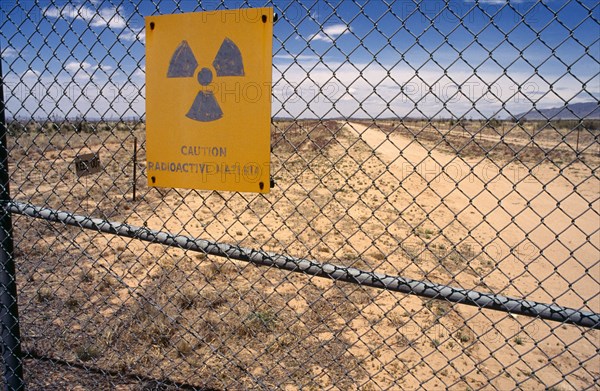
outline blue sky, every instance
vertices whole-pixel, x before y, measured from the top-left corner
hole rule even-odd
[[[273,117],[372,117],[411,116],[479,118],[517,114],[534,107],[545,108],[578,102],[597,101],[600,97],[600,8],[597,1],[479,1],[398,1],[316,1],[225,1],[227,8],[254,6],[272,6],[280,16],[274,27],[273,52]],[[18,117],[87,117],[91,118],[138,117],[144,115],[144,16],[200,10],[196,1],[162,1],[158,6],[149,1],[38,2],[26,1],[0,1],[0,41],[5,78],[8,115]],[[220,1],[205,1],[201,5],[208,10],[225,8]]]

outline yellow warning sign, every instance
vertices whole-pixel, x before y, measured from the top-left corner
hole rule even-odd
[[[273,8],[252,8],[246,9],[153,16],[145,18],[146,34],[146,123],[147,173],[149,186],[268,193],[270,186],[270,126]]]

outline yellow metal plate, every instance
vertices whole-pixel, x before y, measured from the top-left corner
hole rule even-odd
[[[154,16],[145,18],[146,32],[146,124],[147,170],[149,186],[268,193],[270,180],[270,124],[273,8],[244,9]]]

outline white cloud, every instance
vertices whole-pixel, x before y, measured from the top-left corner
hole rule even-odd
[[[322,32],[319,32],[311,36],[308,40],[309,42],[314,40],[318,41],[331,42],[339,36],[348,33],[350,30],[349,26],[345,24],[335,24],[330,26],[323,28]]]
[[[87,22],[94,27],[108,27],[114,29],[121,29],[126,27],[126,21],[123,16],[123,7],[107,7],[98,9],[98,10],[82,5],[72,6],[74,5],[66,5],[62,7],[49,7],[45,9],[43,13],[45,17],[56,18],[75,19]]]
[[[320,57],[316,55],[304,54],[293,55],[289,54],[277,54],[274,56],[274,60],[278,60],[282,62],[316,62],[321,60],[321,58]]]
[[[7,113],[11,116],[26,113],[25,115],[35,117],[46,117],[51,116],[66,117],[84,116],[88,118],[107,118],[136,117],[145,115],[145,90],[143,81],[139,81],[137,84],[130,80],[119,81],[111,79],[98,80],[93,83],[84,83],[73,79],[72,75],[58,74],[45,74],[40,76],[38,71],[29,70],[26,77],[12,73],[6,76],[6,83],[11,86],[11,97],[7,105]]]
[[[61,17],[61,10],[55,7],[48,7],[43,11],[43,15],[47,17],[53,18],[57,18]]]
[[[39,78],[41,74],[40,72],[32,69],[30,69],[21,74],[22,79],[23,78]]]
[[[327,62],[310,68],[309,72],[299,64],[292,64],[283,68],[274,67],[273,72],[273,110],[274,116],[378,116],[393,116],[397,115],[449,117],[451,113],[457,116],[504,116],[508,113],[517,114],[532,108],[533,103],[542,108],[561,106],[565,100],[571,100],[585,87],[573,77],[548,76],[546,80],[525,71],[513,71],[504,76],[501,71],[483,71],[476,74],[467,70],[451,69],[446,75],[433,65],[420,69],[418,75],[407,65],[352,63],[347,62],[339,63]],[[600,83],[592,87],[588,84],[584,89],[592,93],[600,93]],[[560,93],[549,93],[552,85],[555,92],[561,87]]]
[[[140,41],[138,42],[145,43],[145,31],[142,29],[133,29],[130,31],[124,31],[118,36],[123,40],[129,42]]]
[[[141,69],[137,68],[133,75],[134,76],[142,78],[146,77],[145,76],[145,65],[141,66]]]
[[[100,17],[93,18],[91,22],[92,26],[102,26],[107,24],[111,28],[123,28],[126,26],[126,22],[122,15],[123,8],[121,7],[113,8],[115,7],[109,7],[107,8],[100,9]]]
[[[334,25],[328,26],[323,29],[324,33],[331,36],[337,36],[345,33],[349,31],[349,26],[348,26],[344,24],[336,24]]]
[[[72,76],[73,79],[84,80],[93,78],[95,80],[102,78],[105,73],[110,71],[114,69],[114,67],[110,65],[106,65],[100,64],[97,65],[91,64],[85,61],[83,62],[72,61],[65,64],[64,69],[68,71]],[[104,72],[95,72],[96,70],[100,70]]]
[[[5,47],[2,51],[2,58],[6,59],[10,58],[14,58],[17,56],[17,52],[14,48],[10,47]]]
[[[385,63],[381,64],[340,61],[317,65],[308,71],[299,63],[284,68],[273,67],[273,116],[295,116],[304,117],[327,116],[367,117],[404,115],[450,117],[450,113],[459,116],[474,117],[503,115],[503,106],[509,113],[516,114],[528,111],[534,102],[540,108],[563,106],[564,101],[578,101],[590,98],[579,94],[584,90],[593,95],[600,93],[600,83],[587,84],[584,89],[582,82],[571,76],[558,76],[544,75],[546,80],[525,71],[511,71],[504,77],[501,71],[470,72],[466,69],[449,69],[447,75],[434,66],[420,68],[418,78],[408,65]],[[116,77],[117,73],[108,78],[99,75],[95,83],[83,83],[83,77],[90,78],[94,68],[104,69],[104,65],[74,63],[69,67],[82,77],[62,73],[58,75],[44,74],[32,69],[23,74],[8,74],[6,82],[14,87],[15,99],[11,99],[9,112],[17,112],[23,108],[36,115],[85,113],[90,116],[135,116],[145,114],[144,87],[145,66],[124,71],[122,77]],[[472,109],[474,104],[481,114]]]
[[[492,4],[496,5],[513,3],[513,4],[517,3],[521,3],[528,0],[479,0],[478,3],[483,4]],[[466,0],[467,3],[473,3],[476,1],[474,0]]]
[[[97,67],[92,67],[91,63],[85,62],[70,62],[65,65],[65,68],[68,72],[72,73],[76,73],[82,70],[84,71],[90,69],[90,68],[94,69]]]
[[[100,69],[104,71],[109,71],[115,68],[110,65],[103,65],[101,64],[97,65],[93,65],[87,62],[79,62],[73,61],[65,64],[65,69],[70,72],[76,72],[82,70],[89,70],[91,71],[96,69]]]

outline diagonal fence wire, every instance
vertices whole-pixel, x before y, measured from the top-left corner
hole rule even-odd
[[[600,314],[540,303],[443,285],[409,279],[398,276],[391,276],[327,263],[323,264],[313,260],[295,258],[283,255],[200,239],[153,230],[145,227],[139,227],[41,207],[10,200],[5,206],[10,212],[58,223],[165,245],[251,263],[262,266],[271,266],[290,271],[377,288],[478,307],[534,317],[596,329],[600,329]]]
[[[598,3],[583,1],[546,2],[298,1],[108,1],[94,3],[13,1],[0,2],[0,21],[7,162],[11,194],[1,205],[13,215],[15,277],[6,267],[3,276],[17,283],[21,334],[24,355],[4,349],[5,365],[22,362],[27,386],[33,389],[118,389],[122,388],[271,389],[594,389],[600,380],[598,368],[600,289],[599,105],[600,49]],[[146,187],[144,16],[256,6],[270,6],[279,17],[274,25],[271,142],[274,187],[269,195],[152,188]],[[92,154],[99,158],[101,171],[79,178],[73,162],[79,157]]]

